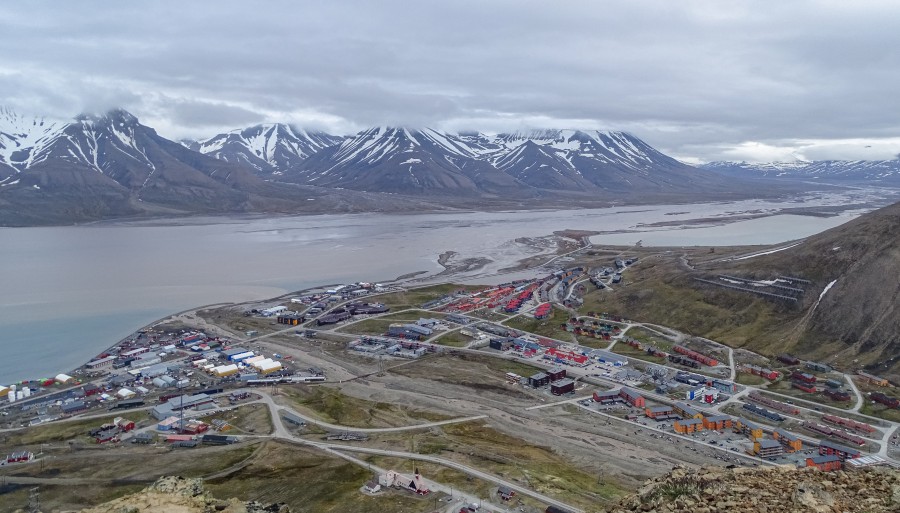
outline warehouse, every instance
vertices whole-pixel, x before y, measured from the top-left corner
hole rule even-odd
[[[754,451],[755,455],[761,458],[774,458],[783,455],[783,447],[778,441],[769,439],[759,439],[754,442]]]
[[[224,377],[236,374],[238,373],[238,369],[237,365],[233,364],[224,365],[213,368],[213,373],[218,377]]]
[[[72,414],[81,412],[86,410],[87,408],[86,404],[82,401],[73,401],[73,402],[61,404],[62,413],[67,414]]]
[[[600,350],[595,350],[590,353],[591,357],[603,363],[615,366],[626,366],[629,362],[626,357],[608,351]]]
[[[387,336],[419,340],[429,337],[433,332],[431,329],[413,324],[391,324],[388,328]]]
[[[244,353],[248,351],[247,349],[238,347],[233,347],[235,348],[230,348],[226,350],[222,351],[222,353],[226,358],[230,360],[232,356]]]
[[[90,361],[85,366],[90,369],[97,369],[104,368],[112,366],[113,362],[116,360],[116,356],[109,356]]]
[[[568,393],[574,392],[575,388],[575,382],[570,379],[563,379],[551,383],[551,393],[554,395],[562,395]]]
[[[510,349],[512,345],[511,339],[505,339],[491,338],[489,344],[489,348],[502,351],[506,351]]]

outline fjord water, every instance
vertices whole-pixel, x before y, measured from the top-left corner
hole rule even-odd
[[[835,193],[779,202],[758,201],[612,208],[587,210],[403,215],[336,215],[266,218],[212,218],[140,223],[108,223],[82,226],[0,229],[0,351],[0,384],[53,375],[80,365],[135,330],[163,316],[200,305],[262,299],[317,285],[362,281],[386,281],[416,271],[438,272],[437,255],[450,249],[465,257],[487,257],[495,261],[473,275],[492,273],[540,251],[513,240],[520,237],[540,237],[565,228],[597,231],[636,230],[632,233],[611,233],[591,238],[598,244],[689,245],[773,244],[810,235],[843,223],[865,210],[848,211],[836,217],[776,216],[729,223],[729,218],[749,212],[774,212],[787,207],[846,204],[864,199]],[[723,226],[674,226],[647,228],[648,223],[711,218],[721,218]]]

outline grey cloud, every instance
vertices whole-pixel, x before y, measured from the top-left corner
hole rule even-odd
[[[894,23],[900,16],[900,4],[878,1],[855,3],[718,1],[671,2],[666,0],[595,2],[495,1],[493,2],[267,2],[256,6],[238,1],[125,3],[24,3],[0,7],[0,39],[5,51],[0,67],[0,97],[19,110],[55,109],[69,115],[85,107],[118,102],[140,117],[158,121],[164,135],[200,134],[204,127],[229,127],[284,115],[290,122],[319,125],[336,131],[376,124],[435,125],[486,129],[530,123],[629,130],[675,155],[710,159],[746,142],[761,141],[780,148],[798,139],[886,138],[900,136],[900,52],[900,37]]]

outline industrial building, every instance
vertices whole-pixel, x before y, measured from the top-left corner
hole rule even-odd
[[[391,324],[388,329],[387,335],[391,337],[404,338],[408,339],[421,340],[432,335],[433,330],[416,324]]]

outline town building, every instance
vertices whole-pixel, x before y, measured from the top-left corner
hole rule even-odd
[[[529,378],[529,385],[535,388],[545,386],[550,383],[550,378],[545,372],[541,372],[535,374]]]
[[[823,373],[830,372],[833,370],[831,366],[818,362],[810,361],[805,364],[806,368],[815,372],[821,372]]]
[[[703,416],[701,412],[684,403],[679,402],[675,404],[673,408],[673,412],[685,419],[693,418],[698,419],[702,419]]]
[[[575,391],[575,382],[571,379],[566,378],[566,379],[559,380],[551,383],[550,387],[552,395],[561,395]]]
[[[757,439],[754,443],[754,454],[761,458],[772,458],[780,456],[783,454],[783,447],[777,440],[767,439]]]
[[[861,371],[857,372],[857,374],[862,380],[874,385],[884,387],[888,387],[889,383],[887,379],[877,376]]]
[[[714,415],[703,418],[704,428],[710,430],[721,430],[733,427],[733,421],[731,417],[727,415]]]
[[[819,455],[834,455],[843,461],[850,459],[858,458],[862,456],[861,451],[828,441],[822,440],[819,444]]]
[[[828,472],[838,470],[840,470],[842,466],[842,462],[840,458],[835,455],[819,455],[821,456],[809,457],[806,458],[806,467],[815,467],[822,471]]]
[[[619,396],[627,403],[631,406],[637,408],[644,408],[646,404],[645,398],[639,394],[634,390],[627,387],[623,387],[619,392]]]
[[[796,436],[789,432],[780,428],[775,428],[773,432],[773,437],[781,443],[784,447],[785,452],[791,453],[802,450],[802,440]]]
[[[676,433],[684,434],[688,434],[701,431],[704,429],[704,424],[702,419],[691,418],[684,420],[674,420],[673,427]]]
[[[761,439],[764,435],[763,429],[760,425],[743,418],[737,418],[733,423],[733,431],[744,434],[753,440]]]
[[[668,419],[674,416],[674,412],[672,407],[667,405],[660,406],[656,406],[650,407],[645,409],[645,415],[649,418],[659,421]]]

